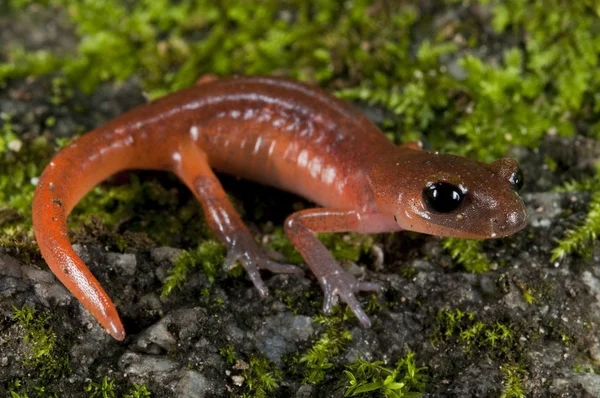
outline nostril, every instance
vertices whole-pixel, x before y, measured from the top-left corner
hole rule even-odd
[[[498,223],[498,219],[496,218],[492,218],[491,221],[493,224],[497,224]]]

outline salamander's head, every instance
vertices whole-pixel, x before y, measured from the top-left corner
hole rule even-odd
[[[500,237],[512,234],[523,228],[527,222],[526,207],[517,192],[523,185],[523,176],[515,159],[502,158],[488,164],[456,156],[410,150],[403,150],[393,164],[386,162],[385,171],[374,171],[372,181],[379,182],[379,191],[384,195],[378,195],[376,200],[378,208],[385,213],[393,213],[396,221],[402,229],[443,236],[480,239]],[[378,187],[374,185],[374,191],[378,193]],[[386,187],[380,184],[387,180]]]

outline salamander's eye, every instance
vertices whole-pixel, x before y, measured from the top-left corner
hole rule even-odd
[[[448,213],[458,208],[464,198],[464,194],[461,189],[451,184],[444,182],[438,182],[428,185],[423,191],[423,197],[426,204],[432,210],[441,213]]]
[[[516,170],[510,175],[509,180],[509,181],[511,185],[515,191],[519,191],[523,186],[524,182],[524,177],[520,167],[517,166]]]

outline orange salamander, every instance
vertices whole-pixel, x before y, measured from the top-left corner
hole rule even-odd
[[[479,239],[506,236],[523,228],[528,222],[525,207],[517,192],[524,181],[516,160],[505,158],[486,164],[457,156],[427,152],[410,143],[397,147],[372,122],[350,105],[317,88],[286,79],[269,77],[236,77],[219,79],[208,76],[194,86],[133,109],[76,140],[57,154],[41,175],[33,201],[33,225],[40,251],[52,271],[115,339],[124,340],[125,332],[114,304],[96,279],[74,251],[69,241],[66,220],[71,210],[88,191],[114,173],[126,169],[152,169],[172,171],[191,189],[201,204],[209,226],[228,251],[224,266],[227,270],[239,261],[262,296],[269,294],[258,271],[263,268],[275,273],[301,273],[297,267],[272,262],[261,249],[231,204],[213,169],[293,192],[323,206],[292,213],[285,222],[285,233],[303,257],[324,291],[324,310],[327,314],[339,299],[347,304],[364,327],[371,324],[355,295],[361,291],[379,291],[379,284],[360,281],[342,269],[316,237],[314,232],[345,232],[375,233],[408,230],[435,235]]]

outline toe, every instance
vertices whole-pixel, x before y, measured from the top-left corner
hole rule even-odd
[[[362,291],[379,293],[379,292],[383,291],[383,287],[381,284],[373,282],[359,282],[358,287],[358,291]]]
[[[300,276],[304,276],[304,271],[296,266],[289,264],[283,264],[275,262],[276,261],[266,260],[260,266],[261,269],[265,269],[273,273],[295,274]]]
[[[269,292],[262,279],[259,270],[254,262],[250,261],[243,261],[244,268],[245,268],[249,277],[259,292],[262,297],[268,296]]]
[[[231,271],[235,266],[237,260],[238,260],[239,256],[236,252],[235,250],[229,250],[224,261],[223,266],[224,271],[227,272]]]
[[[343,298],[349,307],[358,319],[362,326],[367,328],[371,326],[371,321],[362,308],[362,307],[354,295],[355,294],[348,294]]]

